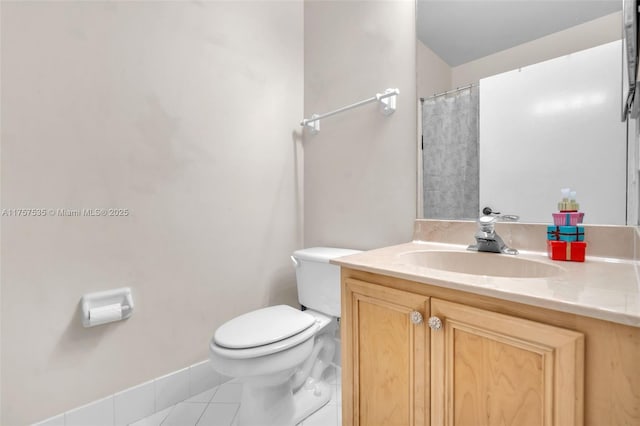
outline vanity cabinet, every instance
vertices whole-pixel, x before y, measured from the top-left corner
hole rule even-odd
[[[637,328],[410,281],[342,267],[342,417],[344,426],[421,425],[515,425],[587,425],[600,426],[640,424],[640,374],[636,357],[640,348],[640,335]]]
[[[429,298],[411,293],[348,279],[343,287],[341,330],[342,334],[343,396],[343,425],[426,425],[428,414],[428,366],[429,328],[415,325],[429,312]],[[349,371],[349,379],[343,375]],[[349,342],[345,345],[345,335]],[[351,409],[344,412],[347,405]]]
[[[431,302],[432,327],[431,332],[431,424],[436,425],[582,425],[584,339],[582,334],[556,327],[433,298]]]

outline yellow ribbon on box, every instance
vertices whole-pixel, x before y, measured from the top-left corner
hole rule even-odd
[[[566,245],[566,260],[571,260],[571,245],[573,245],[569,242],[567,242]]]

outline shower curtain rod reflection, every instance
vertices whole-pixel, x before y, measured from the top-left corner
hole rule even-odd
[[[420,101],[423,102],[426,100],[428,100],[443,96],[468,89],[474,87],[479,86],[479,83],[472,83],[467,85],[446,91],[441,93],[435,94],[426,98],[420,98]]]

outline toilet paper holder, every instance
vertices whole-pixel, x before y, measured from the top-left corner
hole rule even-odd
[[[88,293],[82,296],[81,301],[82,324],[85,328],[125,319],[131,316],[133,312],[134,306],[131,290],[128,286],[121,288],[97,292]]]

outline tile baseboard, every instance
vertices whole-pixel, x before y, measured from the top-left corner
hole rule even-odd
[[[123,426],[149,416],[165,408],[199,394],[206,390],[227,382],[230,378],[219,374],[211,367],[209,359],[155,379],[129,388],[93,402],[46,419],[34,424],[34,426],[70,426],[90,424],[96,426]]]

